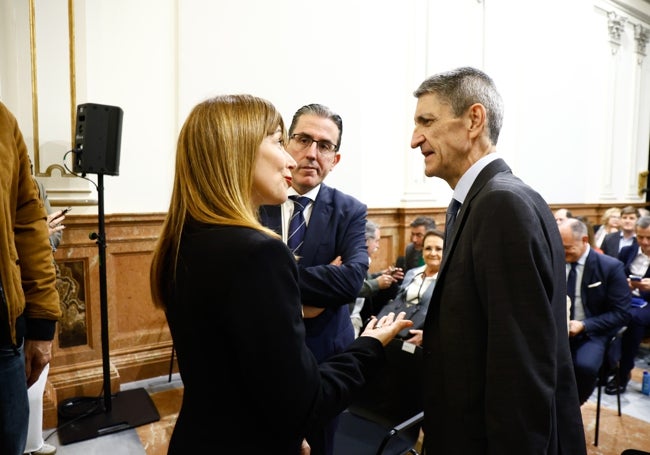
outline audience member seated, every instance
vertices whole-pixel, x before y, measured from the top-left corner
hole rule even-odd
[[[624,247],[619,254],[619,259],[624,263],[626,276],[635,278],[628,278],[629,285],[632,290],[632,301],[630,309],[631,316],[622,338],[621,356],[619,371],[619,391],[623,394],[626,390],[639,348],[646,331],[650,326],[650,289],[650,216],[643,216],[636,222],[636,238],[639,246],[632,246]],[[613,395],[617,392],[616,378],[611,378],[606,387],[605,392]]]
[[[377,317],[379,318],[390,312],[401,311],[406,312],[406,318],[410,319],[413,323],[412,329],[421,329],[423,325],[426,314],[443,256],[443,249],[444,233],[436,229],[426,231],[423,238],[423,257],[426,265],[411,269],[406,273],[395,298],[386,304]],[[407,329],[400,331],[397,337],[416,344],[421,344],[421,330],[412,332]]]
[[[569,209],[563,208],[559,208],[561,209],[557,209],[554,213],[554,216],[558,225],[565,221],[566,219],[574,217],[573,216]]]
[[[599,369],[603,362],[607,341],[623,326],[628,322],[631,295],[622,261],[596,252],[590,247],[587,226],[578,219],[568,219],[559,225],[560,232],[564,248],[567,271],[567,292],[572,301],[569,324],[570,347],[572,355],[580,404],[585,403],[595,388]],[[571,286],[572,268],[576,273]]]
[[[621,228],[619,232],[613,232],[605,236],[601,244],[601,248],[604,254],[617,258],[623,247],[631,245],[638,248],[635,231],[636,227],[636,223],[639,217],[639,212],[634,206],[626,206],[621,210],[620,227]]]
[[[594,234],[595,244],[600,249],[604,238],[608,233],[618,232],[620,228],[621,209],[617,207],[610,207],[605,211],[601,217],[599,225],[594,225]]]
[[[375,308],[373,298],[381,291],[394,287],[397,289],[396,283],[403,279],[404,275],[401,269],[391,268],[375,273],[368,273],[367,277],[364,281],[363,285],[356,300],[351,306],[351,318],[355,333],[355,339],[359,336],[360,330],[364,323],[372,314],[376,314],[381,308]],[[379,248],[381,235],[380,227],[371,220],[367,220],[366,225],[365,234],[366,244],[370,261],[372,261],[372,257]]]
[[[598,246],[596,246],[594,229],[592,224],[587,217],[583,216],[576,216],[575,219],[577,219],[584,223],[587,228],[588,232],[589,243],[592,249],[593,249],[599,253],[604,253]]]
[[[436,229],[436,222],[432,218],[424,216],[419,216],[410,223],[411,233],[410,237],[411,241],[407,246],[405,251],[405,255],[397,258],[396,267],[401,268],[404,273],[416,267],[421,267],[425,263],[422,256],[423,240],[425,232]]]

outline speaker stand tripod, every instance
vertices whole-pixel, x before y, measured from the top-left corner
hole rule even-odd
[[[104,396],[103,403],[96,407],[94,411],[82,417],[75,417],[60,423],[58,429],[59,441],[64,445],[97,437],[136,427],[159,420],[160,416],[147,391],[143,388],[132,389],[118,392],[113,396],[111,392],[108,317],[106,262],[106,245],[104,211],[104,197],[103,174],[99,172],[97,185],[98,193],[98,233],[91,233],[89,237],[97,242],[99,253],[100,306],[103,376],[103,388]]]

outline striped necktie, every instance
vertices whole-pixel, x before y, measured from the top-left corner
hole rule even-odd
[[[306,223],[303,212],[311,200],[307,197],[293,195],[295,196],[288,196],[293,200],[294,208],[289,224],[287,243],[288,246],[294,255],[298,255],[303,242],[306,229]]]

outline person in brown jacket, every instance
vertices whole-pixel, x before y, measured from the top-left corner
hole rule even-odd
[[[24,140],[15,118],[5,105],[0,102],[0,201],[0,452],[4,455],[22,455],[27,435],[29,410],[27,387],[36,382],[51,357],[51,350],[57,322],[61,315],[59,296],[55,287],[56,277],[47,224],[47,214],[31,174],[30,161]]]

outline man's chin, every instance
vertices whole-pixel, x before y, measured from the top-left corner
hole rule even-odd
[[[314,171],[308,174],[306,174],[301,171],[300,175],[294,177],[293,187],[302,187],[302,188],[306,187],[313,188],[319,184],[321,180],[316,172]]]

